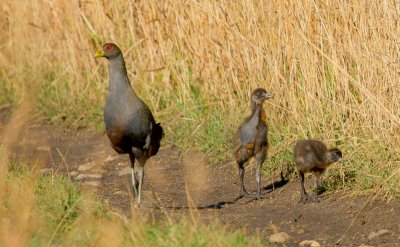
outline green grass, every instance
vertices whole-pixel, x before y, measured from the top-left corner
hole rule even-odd
[[[8,104],[14,102],[16,97],[15,94],[15,90],[12,90],[6,86],[10,84],[6,84],[4,80],[2,80],[1,74],[0,76],[0,106]]]
[[[63,175],[57,174],[40,175],[28,169],[14,160],[9,162],[9,168],[3,188],[7,188],[7,192],[0,197],[0,215],[3,219],[7,218],[12,219],[9,226],[13,229],[20,229],[14,234],[3,240],[0,236],[0,241],[16,241],[25,240],[26,246],[160,246],[264,246],[268,244],[255,236],[248,236],[241,230],[233,231],[218,223],[206,224],[186,218],[171,221],[163,220],[152,222],[144,216],[136,215],[133,209],[132,214],[132,219],[121,218],[112,212],[95,197],[82,190],[78,184],[72,182]],[[1,225],[0,230],[4,230],[4,224]]]

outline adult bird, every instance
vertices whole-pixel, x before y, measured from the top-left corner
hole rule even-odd
[[[252,92],[250,102],[251,110],[251,114],[240,126],[233,138],[234,156],[238,165],[239,173],[240,191],[239,198],[244,196],[247,192],[245,189],[243,180],[244,178],[244,164],[254,156],[256,160],[256,177],[257,187],[256,198],[261,200],[261,190],[260,186],[261,180],[261,168],[263,163],[267,157],[268,145],[268,141],[267,137],[268,129],[266,121],[266,115],[262,105],[264,101],[272,97],[272,95],[266,92],[266,90],[262,88],[257,88]]]
[[[301,193],[300,202],[304,202],[308,200],[314,201],[318,201],[318,195],[319,177],[330,165],[334,163],[342,160],[342,153],[339,149],[335,148],[328,149],[326,145],[320,141],[311,139],[307,140],[302,140],[297,142],[294,149],[293,159],[296,167],[299,173],[301,182]],[[314,176],[314,196],[309,196],[306,191],[304,185],[304,174],[308,172],[312,172]]]
[[[110,43],[103,44],[103,49],[99,51],[95,54],[95,58],[104,57],[108,59],[110,71],[109,76],[109,86],[108,95],[104,110],[104,121],[107,134],[113,148],[117,153],[129,155],[131,167],[132,185],[138,204],[140,204],[141,193],[144,174],[144,167],[146,162],[149,158],[157,153],[160,147],[160,142],[163,136],[163,130],[160,123],[156,123],[152,114],[148,107],[137,95],[130,84],[122,52],[116,44]],[[138,169],[137,173],[138,181],[136,181],[134,172],[135,162],[135,158],[138,162]]]

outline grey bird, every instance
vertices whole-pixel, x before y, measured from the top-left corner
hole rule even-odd
[[[326,145],[320,141],[316,140],[308,139],[310,140],[302,140],[297,142],[294,149],[294,157],[293,157],[295,165],[300,176],[301,184],[301,193],[300,202],[304,202],[308,200],[314,201],[318,201],[318,195],[319,177],[330,165],[334,163],[342,160],[342,153],[339,149],[335,148],[328,149]],[[304,173],[312,172],[314,176],[314,196],[309,196],[306,191],[304,185]]]
[[[244,164],[254,156],[256,160],[256,177],[257,187],[256,198],[261,200],[261,190],[260,186],[261,180],[261,169],[263,162],[267,159],[268,145],[268,138],[267,140],[268,129],[265,112],[263,108],[263,102],[273,96],[265,91],[263,88],[257,88],[252,92],[250,101],[251,111],[251,115],[245,119],[232,139],[234,150],[234,156],[237,163],[238,164],[240,189],[239,198],[242,197],[248,193],[245,188],[243,180],[244,176]]]
[[[132,180],[132,185],[135,196],[137,196],[137,203],[140,204],[141,192],[144,174],[144,167],[146,162],[149,158],[157,153],[160,147],[160,142],[163,136],[163,130],[160,123],[156,123],[151,111],[148,107],[136,94],[131,85],[128,77],[123,55],[118,46],[112,43],[105,43],[102,50],[96,52],[95,57],[104,57],[108,59],[110,67],[109,89],[104,111],[104,119],[106,131],[112,146],[115,151],[120,154],[128,154],[130,159]],[[135,162],[135,158],[138,162],[137,180],[134,172]]]

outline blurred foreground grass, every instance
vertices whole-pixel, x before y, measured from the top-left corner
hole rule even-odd
[[[22,246],[105,246],[109,247],[116,246],[164,246],[264,246],[268,244],[255,237],[249,237],[242,230],[230,231],[224,226],[216,222],[209,224],[202,223],[195,218],[183,218],[179,220],[160,220],[156,222],[132,209],[132,217],[128,219],[109,210],[107,206],[100,202],[97,198],[81,189],[79,185],[70,181],[65,175],[55,174],[41,175],[11,159],[8,163],[1,162],[2,179],[0,183],[0,217],[2,221],[0,225],[0,245],[17,247]]]

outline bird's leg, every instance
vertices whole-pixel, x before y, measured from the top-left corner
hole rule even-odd
[[[143,180],[144,170],[142,166],[139,166],[138,169],[138,178],[139,182],[138,193],[138,204],[140,204],[141,194],[142,184]]]
[[[132,188],[136,197],[138,195],[137,186],[137,181],[135,180],[134,167],[135,159],[135,155],[133,153],[129,153],[130,162],[131,166],[131,173],[132,181],[131,179],[132,184]]]
[[[143,181],[144,173],[144,166],[146,162],[146,159],[144,158],[140,159],[139,158],[138,174],[139,185],[138,190],[138,198],[137,202],[139,206],[141,198],[141,193]]]
[[[314,172],[314,195],[309,198],[313,201],[319,201],[318,195],[319,179],[319,178],[321,174],[320,172]]]
[[[256,198],[259,200],[261,200],[261,190],[260,188],[261,174],[260,168],[257,164],[256,176],[257,188]]]
[[[261,152],[256,155],[256,175],[257,189],[256,198],[259,200],[261,200],[261,185],[260,187],[261,179],[261,168],[263,163],[265,159],[265,155],[263,149]]]
[[[299,201],[299,203],[303,202],[307,200],[308,200],[308,195],[305,189],[304,184],[304,174],[303,172],[299,172],[301,185],[301,197]]]
[[[239,173],[239,178],[240,190],[239,197],[242,197],[248,194],[248,193],[245,189],[243,180],[244,178],[244,162],[240,162],[242,163],[238,163]]]

